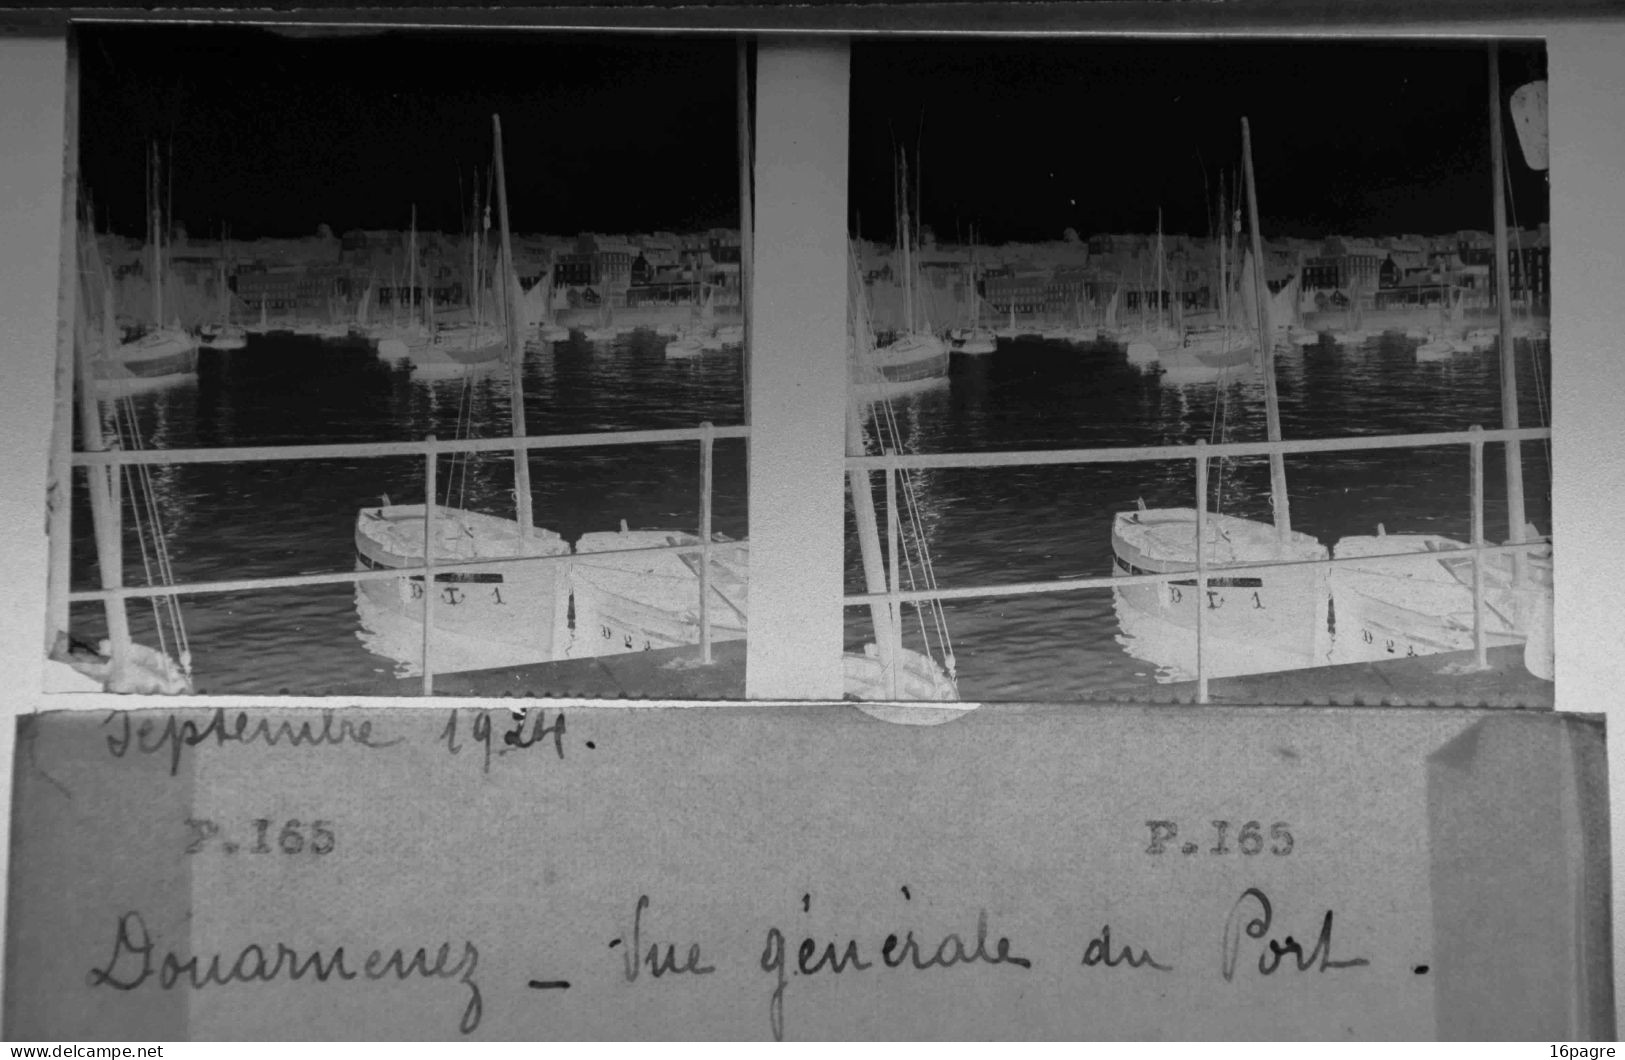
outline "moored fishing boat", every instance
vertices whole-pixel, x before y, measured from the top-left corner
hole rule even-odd
[[[669,359],[685,359],[701,356],[706,350],[706,345],[698,333],[691,332],[679,336],[666,343],[664,347],[664,356]]]
[[[465,571],[448,571],[436,573],[432,667],[439,673],[517,665],[561,657],[567,641],[568,573],[560,563],[520,563]],[[552,531],[533,525],[522,535],[518,521],[438,504],[435,510],[436,537],[429,553],[437,563],[570,555],[570,546]],[[421,574],[397,579],[359,581],[356,597],[363,624],[362,640],[370,649],[398,660],[404,673],[419,672],[425,581]],[[360,509],[355,526],[356,570],[408,570],[423,566],[426,513],[424,504],[386,504]]]
[[[973,326],[951,329],[947,335],[947,342],[950,352],[971,355],[983,355],[995,352],[997,347],[997,337],[992,330],[984,327]]]
[[[949,352],[941,340],[932,335],[915,333],[901,336],[888,345],[871,347],[854,369],[852,386],[859,396],[870,400],[883,396],[899,396],[948,384]]]
[[[699,544],[698,535],[675,530],[629,530],[623,521],[620,531],[585,533],[576,543],[569,575],[576,631],[568,653],[573,656],[594,656],[699,644],[702,632],[700,609],[700,553],[646,552],[618,555],[624,551]],[[749,544],[720,538],[712,547],[707,614],[713,641],[742,639],[747,633]]]
[[[1333,606],[1330,662],[1339,663],[1473,650],[1475,622],[1472,562],[1465,543],[1442,535],[1410,533],[1389,535],[1379,527],[1379,534],[1346,536],[1335,543],[1332,555],[1340,559],[1370,557],[1367,562],[1339,564],[1328,572],[1328,587]],[[1552,556],[1548,546],[1529,557],[1523,586],[1518,585],[1511,557],[1500,553],[1484,559],[1485,634],[1487,647],[1524,643],[1540,617],[1551,614]],[[1433,556],[1434,562],[1391,558],[1398,552]],[[1545,540],[1530,533],[1524,540]]]
[[[1141,583],[1114,588],[1114,605],[1124,635],[1118,639],[1131,655],[1159,666],[1158,680],[1189,679],[1201,669],[1209,676],[1226,676],[1314,666],[1324,657],[1327,599],[1323,567],[1228,572],[1227,568],[1251,564],[1286,564],[1327,558],[1327,550],[1314,537],[1292,530],[1282,454],[1270,454],[1272,523],[1209,511],[1201,514],[1207,529],[1198,540],[1198,510],[1187,506],[1116,513],[1111,533],[1115,576],[1188,573],[1190,578],[1164,583]],[[1227,325],[1205,343],[1186,347],[1193,357],[1226,362],[1245,353],[1264,377],[1267,433],[1270,441],[1281,439],[1268,301],[1262,276],[1253,271],[1252,291],[1258,324],[1253,341],[1242,345]],[[1248,124],[1242,119],[1242,146],[1255,260],[1262,255]],[[1199,546],[1205,566],[1206,590],[1197,582]],[[1203,632],[1198,649],[1198,622]]]
[[[178,328],[154,328],[134,339],[120,343],[92,363],[93,385],[98,398],[113,398],[196,381],[198,345],[193,336]]]
[[[244,328],[233,323],[231,310],[233,297],[228,285],[225,255],[225,241],[222,237],[222,249],[217,281],[221,304],[220,321],[201,325],[198,336],[200,345],[218,351],[231,351],[244,348],[247,343],[247,333]]]
[[[869,605],[875,641],[843,654],[843,676],[846,697],[858,700],[902,700],[957,701],[959,697],[955,657],[942,604],[936,599],[908,604],[919,620],[920,652],[903,644],[903,613],[880,600]],[[895,489],[887,492],[899,505],[891,576],[896,584],[933,588],[937,585],[916,480],[908,470],[897,471]],[[868,398],[856,387],[849,387],[846,430],[848,456],[861,456],[869,453],[871,433],[881,452],[902,452],[903,441],[894,404],[885,390]],[[866,591],[871,594],[885,593],[889,578],[882,555],[871,472],[858,469],[848,471],[847,484],[856,523]],[[874,329],[855,248],[848,247],[848,313],[851,371],[869,359]]]
[[[1336,622],[1331,647],[1333,661],[1352,662],[1475,648],[1474,574],[1470,555],[1449,555],[1471,547],[1468,543],[1432,533],[1388,533],[1379,525],[1379,534],[1344,537],[1332,546],[1335,557],[1371,557],[1363,562],[1335,567],[1328,578]],[[1509,544],[1540,543],[1517,560],[1503,553],[1483,557],[1484,637],[1488,645],[1524,642],[1526,666],[1536,675],[1551,680],[1553,587],[1551,542],[1526,523],[1521,444],[1507,441],[1505,465]],[[1506,270],[1498,270],[1495,295],[1500,327],[1487,335],[1487,345],[1499,344],[1503,429],[1519,428],[1518,381],[1510,288]],[[1489,44],[1489,118],[1491,129],[1492,200],[1496,260],[1507,261],[1508,251],[1498,55],[1494,41]],[[1428,357],[1419,346],[1417,359],[1432,359],[1475,348],[1465,337],[1433,339]],[[1449,308],[1451,321],[1459,325],[1462,315],[1459,290]],[[1433,563],[1411,559],[1407,555],[1434,555]]]
[[[57,394],[56,430],[70,435],[54,446],[47,495],[60,501],[48,505],[52,540],[66,541],[70,532],[72,466],[68,456],[76,418],[83,451],[105,452],[109,447],[103,423],[112,431],[113,449],[145,448],[141,425],[129,400],[111,400],[105,385],[98,385],[96,352],[115,342],[111,277],[96,245],[93,224],[87,220],[79,241],[77,309],[68,341],[57,350],[78,385],[62,387]],[[102,601],[108,636],[93,643],[70,634],[67,567],[54,567],[48,585],[52,626],[43,682],[48,691],[94,691],[142,694],[183,694],[192,692],[190,647],[177,595],[168,594],[151,599],[157,648],[133,641],[125,599],[116,596]],[[175,585],[164,510],[152,470],[144,465],[127,468],[99,465],[85,468],[99,579],[104,590],[124,587],[124,498],[128,497],[142,564],[149,585]],[[99,292],[103,325],[98,336],[89,314]]]
[[[428,341],[417,347],[408,347],[407,359],[414,377],[454,377],[471,371],[500,369],[506,363],[508,355],[508,338],[504,328],[491,324],[460,324],[438,329]]]
[[[946,336],[947,346],[951,352],[967,355],[982,355],[994,353],[997,347],[997,337],[992,329],[982,326],[980,319],[981,296],[978,287],[978,267],[975,236],[973,231],[971,259],[967,286],[971,309],[968,325],[950,329]]]
[[[1187,680],[1196,677],[1197,608],[1208,611],[1202,642],[1208,676],[1224,676],[1308,667],[1324,660],[1326,603],[1325,574],[1317,568],[1225,574],[1223,568],[1242,564],[1295,562],[1328,558],[1326,548],[1309,535],[1294,531],[1283,541],[1272,524],[1209,512],[1203,549],[1209,573],[1205,597],[1200,593],[1195,579],[1196,509],[1171,508],[1116,513],[1111,534],[1115,576],[1187,572],[1191,577],[1172,582],[1129,585],[1113,589],[1114,603],[1124,636],[1119,639],[1132,655],[1160,666],[1160,680]]]
[[[464,571],[445,571],[435,574],[431,666],[436,671],[486,668],[560,658],[567,637],[568,573],[563,562],[501,564]],[[515,519],[439,504],[384,504],[359,510],[354,531],[357,570],[409,570],[425,563],[568,556],[571,548],[555,532],[534,525],[527,449],[514,450]],[[471,324],[441,332],[427,349],[444,360],[427,363],[454,365],[463,372],[473,364],[507,365],[511,374],[510,425],[515,441],[526,437],[522,359],[516,342],[517,320],[502,153],[500,120],[493,115],[493,134],[503,239],[500,251],[502,285],[508,296],[508,335],[500,336],[490,325]],[[422,575],[357,582],[357,603],[365,645],[409,668],[421,665],[427,588]],[[433,539],[427,522],[433,512]]]
[[[869,400],[887,396],[896,396],[948,384],[951,356],[945,342],[932,332],[928,320],[922,327],[916,318],[915,277],[913,238],[907,196],[907,159],[903,156],[899,161],[903,193],[899,198],[898,247],[902,261],[903,327],[883,346],[871,334],[861,340],[849,333],[851,376],[851,385],[859,396]]]
[[[151,299],[150,317],[139,327],[134,337],[119,341],[113,315],[112,277],[93,240],[86,268],[99,273],[103,300],[103,340],[90,364],[90,376],[95,395],[101,398],[119,397],[196,381],[198,340],[179,326],[164,326],[164,300],[166,276],[164,246],[165,221],[159,203],[159,178],[157,150],[151,151],[149,197],[151,208],[148,238]]]

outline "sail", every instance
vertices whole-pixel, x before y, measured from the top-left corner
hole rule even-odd
[[[1250,330],[1258,327],[1255,291],[1255,264],[1250,251],[1244,254],[1238,289],[1232,293],[1233,304],[1239,308],[1241,318]]]
[[[522,329],[526,331],[534,330],[538,325],[550,323],[551,286],[545,276],[520,296],[519,318]]]
[[[1271,296],[1270,320],[1276,328],[1302,324],[1299,308],[1301,283],[1299,275],[1294,275],[1282,288]]]

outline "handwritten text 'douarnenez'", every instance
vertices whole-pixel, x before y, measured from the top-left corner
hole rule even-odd
[[[363,959],[349,955],[343,946],[302,951],[281,941],[246,945],[234,955],[222,954],[183,957],[172,951],[160,952],[140,913],[132,911],[120,916],[111,956],[104,966],[93,968],[88,975],[89,986],[131,991],[152,983],[161,989],[223,987],[310,979],[321,983],[403,981],[413,978],[454,981],[466,990],[466,1002],[457,1027],[463,1035],[473,1034],[484,1012],[481,991],[474,978],[480,952],[471,941],[463,941],[460,955],[452,962],[453,945],[442,943],[432,956],[426,947],[413,951],[372,949]]]
[[[106,738],[109,751],[114,758],[124,758],[132,749],[146,755],[168,752],[170,775],[177,775],[184,751],[211,742],[220,747],[230,744],[301,747],[349,745],[368,750],[386,749],[402,742],[401,738],[382,740],[374,736],[372,721],[337,717],[337,711],[323,709],[317,717],[281,717],[222,709],[213,710],[206,723],[168,713],[161,725],[146,717],[135,724],[129,711],[113,711],[104,723],[115,731]]]

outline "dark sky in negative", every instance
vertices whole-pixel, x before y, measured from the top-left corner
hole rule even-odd
[[[1264,233],[1269,236],[1428,234],[1492,226],[1487,44],[1482,42],[1224,41],[1212,40],[860,42],[853,45],[852,205],[865,234],[888,239],[892,230],[892,144],[919,150],[923,220],[945,241],[975,225],[987,241],[1060,238],[1067,226],[1081,232],[1152,232],[1161,207],[1166,231],[1206,235],[1220,177],[1240,179],[1242,116],[1249,118]],[[1504,109],[1517,223],[1532,225],[1548,216],[1546,176],[1527,169]],[[1507,41],[1500,51],[1503,98],[1524,82],[1546,76],[1544,44]]]
[[[738,225],[734,42],[730,38],[584,34],[287,36],[260,29],[88,27],[81,30],[81,172],[102,223],[136,236],[145,230],[144,166],[150,141],[171,159],[173,216],[195,237],[218,234],[223,224],[238,238],[311,234],[321,222],[335,229],[404,227],[416,203],[421,228],[461,231],[475,168],[490,169],[492,113],[501,113],[516,228],[542,232],[687,230]],[[924,219],[945,241],[975,225],[987,242],[1154,229],[1160,206],[1166,231],[1206,234],[1219,180],[1240,174],[1240,117],[1249,116],[1266,235],[1433,233],[1490,226],[1486,47],[1478,42],[898,40],[854,42],[852,57],[851,218],[871,238],[891,238],[893,143],[917,149]],[[1507,120],[1516,223],[1532,225],[1547,218],[1546,178],[1525,168]],[[1503,95],[1546,72],[1542,44],[1502,45]]]
[[[288,37],[259,29],[104,27],[81,31],[81,173],[99,214],[127,235],[144,233],[146,145],[155,138],[171,160],[173,215],[193,236],[216,235],[225,223],[237,238],[310,235],[318,228],[406,228],[415,202],[421,228],[461,232],[473,189],[473,171],[492,169],[492,113],[502,115],[507,180],[516,228],[538,232],[685,230],[738,225],[735,41],[729,38],[576,35]]]

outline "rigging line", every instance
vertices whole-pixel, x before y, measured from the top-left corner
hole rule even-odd
[[[903,470],[903,495],[907,501],[921,567],[927,589],[935,590],[939,587],[936,578],[936,566],[931,559],[931,548],[925,534],[925,515],[920,509],[920,504],[913,488],[913,476]],[[950,668],[954,647],[947,631],[947,613],[942,608],[942,598],[934,597],[928,601],[932,619],[942,646],[942,659]]]
[[[1505,199],[1511,218],[1511,229],[1517,244],[1518,258],[1523,261],[1520,229],[1517,222],[1516,205],[1510,173],[1509,150],[1503,141],[1500,171],[1505,191]],[[1551,418],[1547,406],[1546,383],[1535,343],[1531,340],[1530,347],[1537,402],[1544,424],[1551,424]],[[1526,268],[1522,270],[1528,301],[1526,320],[1533,322],[1534,298],[1530,273],[1532,270]],[[1548,476],[1552,474],[1550,439],[1542,439],[1540,444],[1547,463]],[[1502,263],[1497,267],[1510,268],[1509,263]]]
[[[140,465],[139,472],[143,505],[146,509],[159,580],[165,585],[172,585],[176,582],[154,481],[155,470],[149,465]],[[178,595],[166,594],[161,614],[155,607],[155,616],[159,625],[160,649],[168,654],[162,627],[165,614],[170,625],[171,638],[175,641],[184,671],[190,676],[190,656],[189,643],[181,613]],[[125,395],[126,414],[130,435],[129,448],[138,451],[145,448],[136,416],[133,396]],[[131,483],[132,505],[135,501],[136,486]],[[149,570],[148,583],[154,584]],[[140,530],[139,517],[136,524]]]
[[[900,535],[912,590],[919,589],[915,577],[915,562],[919,563],[923,580],[928,588],[933,589],[937,587],[924,535],[924,521],[913,486],[913,479],[907,469],[899,469],[898,475],[906,509],[908,533]],[[946,621],[939,600],[932,599],[932,621],[938,628],[940,641],[946,654]],[[891,422],[894,439],[894,451],[903,452],[895,417],[895,409],[887,399],[887,415]],[[929,654],[932,642],[925,628],[924,609],[921,601],[915,601],[915,609],[920,621],[922,636]],[[910,536],[915,547],[910,551]]]
[[[458,508],[465,504],[468,467],[473,455],[464,451],[451,454],[451,465],[448,471],[446,491],[446,504],[450,506],[454,486],[458,495]],[[457,438],[461,439],[470,436],[473,412],[472,373],[464,373],[459,393],[456,433]]]
[[[906,469],[901,474],[902,484],[914,534],[916,535],[923,574],[927,587],[935,591],[938,587],[925,530],[925,520],[923,511],[920,507],[913,474]],[[929,602],[933,613],[933,619],[937,624],[945,655],[952,653],[945,613],[940,598],[933,597]]]
[[[888,396],[883,393],[869,404],[877,446],[884,454],[889,439],[892,451],[903,452],[902,439],[895,408]],[[852,301],[855,331],[853,347],[855,353],[859,345],[867,346],[867,320],[864,301],[856,297]],[[912,489],[912,482],[900,468],[899,478],[904,490],[905,501],[911,508],[909,524],[911,534],[920,535],[921,517]],[[915,561],[911,556],[909,537],[899,532],[903,563],[907,566],[911,590],[916,588]],[[940,602],[933,601],[933,621],[939,628],[939,641],[944,643],[944,652],[947,653],[945,616],[941,613]],[[924,609],[915,601],[915,609],[927,655],[933,651],[930,636],[925,626]],[[932,585],[934,580],[927,556],[922,556],[922,566]],[[915,539],[923,544],[923,535]]]
[[[140,472],[148,511],[160,578],[165,585],[173,585],[176,581],[155,485],[157,470],[149,465],[141,465]],[[165,602],[174,637],[181,651],[181,661],[186,673],[190,675],[190,659],[189,642],[181,615],[179,596],[167,594]],[[137,450],[145,448],[135,413],[134,396],[126,395],[132,447]]]
[[[918,551],[918,528],[913,511],[904,511],[908,519],[898,518],[898,541],[903,567],[907,575],[909,591],[918,591],[921,585],[916,577],[916,567]],[[919,626],[923,645],[928,656],[931,652],[932,646],[930,635],[925,623],[925,610],[920,601],[914,601],[913,606]],[[909,504],[907,488],[903,472],[898,469],[899,487],[903,494],[905,507]],[[895,416],[890,401],[886,399],[888,417]],[[901,453],[903,448],[894,444],[891,451]],[[893,518],[897,513],[889,513]]]
[[[129,481],[128,488],[131,494],[132,512],[137,516],[134,520],[143,568],[149,585],[153,584],[153,573],[136,495],[135,473],[127,464],[121,471]],[[127,449],[124,421],[119,414],[120,402],[116,399],[112,405],[111,423],[121,449]],[[159,601],[155,597],[151,602],[160,650],[167,652],[163,632],[163,624]],[[120,468],[114,470],[114,478],[120,473]]]
[[[916,540],[915,551],[927,586],[932,589],[938,587],[924,534],[924,518],[914,486],[914,480],[908,469],[899,469],[899,481],[907,508],[909,531]],[[893,450],[900,453],[904,448],[895,408],[890,398],[883,395],[880,401]],[[950,651],[946,619],[940,600],[931,599],[932,621],[938,628],[945,655]],[[931,647],[929,636],[925,635],[923,609],[916,601],[916,611],[920,615],[922,632],[929,653]],[[915,586],[913,565],[915,561],[908,553],[905,539],[905,561],[910,564],[911,587]]]
[[[1228,435],[1228,406],[1229,388],[1225,385],[1228,368],[1220,368],[1217,384],[1220,406],[1224,410],[1219,420],[1219,434],[1217,440],[1222,442]],[[1226,458],[1220,456],[1215,479],[1214,513],[1221,513],[1223,509],[1223,489],[1225,472],[1228,466]]]
[[[889,397],[883,393],[871,406],[877,423],[877,433],[883,428],[886,436],[880,442],[881,452],[903,452],[894,407]],[[898,525],[898,543],[900,554],[897,558],[906,571],[911,592],[918,588],[914,573],[914,562],[910,554],[909,535],[903,531],[903,520],[896,511],[888,511],[888,522],[896,518]],[[922,639],[927,652],[931,649],[919,603],[915,602],[915,610],[920,622]],[[894,472],[887,470],[888,475]]]

